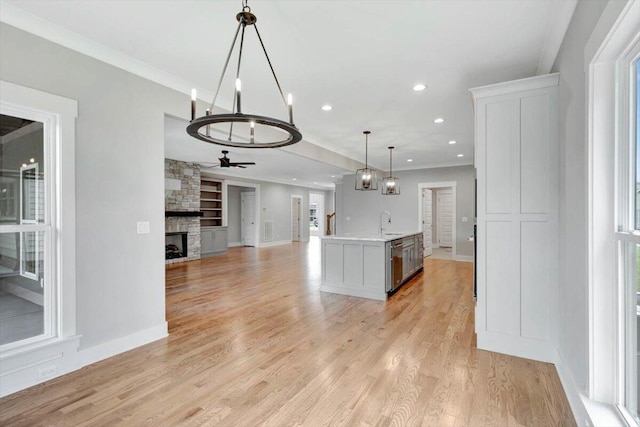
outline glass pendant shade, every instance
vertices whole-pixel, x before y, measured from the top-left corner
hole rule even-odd
[[[377,175],[376,171],[369,168],[365,168],[363,169],[358,169],[356,173],[356,178],[355,189],[365,191],[378,189],[378,184]]]
[[[355,190],[366,191],[377,190],[378,186],[377,172],[375,170],[368,168],[368,136],[371,132],[367,130],[363,132],[365,135],[365,168],[356,170],[355,186]]]
[[[400,182],[398,178],[392,177],[384,177],[382,183],[383,181],[382,188],[382,194],[387,195],[400,195]]]
[[[390,163],[389,176],[384,178],[383,177],[382,192],[383,195],[400,195],[400,183],[399,179],[392,176],[392,151],[395,147],[391,146],[387,148],[389,148],[390,152]]]

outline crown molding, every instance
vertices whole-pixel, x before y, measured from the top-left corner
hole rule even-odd
[[[1,10],[0,17],[0,22],[7,24],[75,51],[111,65],[141,77],[190,96],[191,89],[195,87],[198,93],[198,98],[205,101],[213,99],[214,93],[203,88],[196,87],[187,81],[125,54],[115,49],[106,46],[25,11],[4,1],[0,1]]]

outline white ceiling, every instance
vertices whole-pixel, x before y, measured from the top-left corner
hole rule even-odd
[[[258,18],[257,24],[283,89],[294,94],[294,118],[306,141],[360,162],[364,162],[364,129],[372,130],[369,142],[369,163],[382,170],[388,170],[388,145],[394,145],[394,169],[411,169],[448,165],[473,164],[473,111],[469,88],[526,77],[549,71],[575,4],[575,0],[364,1],[291,1],[249,0],[249,4]],[[147,76],[157,76],[164,84],[173,79],[173,87],[185,91],[185,114],[188,114],[188,87],[196,87],[205,101],[210,102],[237,25],[235,15],[241,8],[241,0],[191,1],[64,1],[3,1],[3,21],[13,23],[7,15],[26,12],[53,23],[58,43],[80,34],[85,51]],[[247,29],[241,74],[243,85],[243,111],[286,119],[286,112],[252,30]],[[265,174],[275,173],[286,182],[296,170],[286,169],[296,161],[280,150],[231,149],[233,160],[244,161],[255,156],[267,156],[259,164]],[[208,151],[193,143],[184,142],[179,151],[171,144],[179,139],[167,139],[167,157],[181,156],[183,160],[213,161],[224,147],[211,145]],[[307,182],[324,182],[313,173],[333,175],[338,170],[307,166],[308,158],[298,159],[299,179],[308,175]],[[233,86],[234,60],[216,105],[229,110]],[[412,90],[415,83],[424,83],[429,87],[420,93]],[[320,109],[325,102],[334,106],[328,113]],[[445,123],[437,125],[432,120],[443,116]],[[46,25],[41,21],[33,31],[41,31]],[[249,168],[239,172],[249,177]]]

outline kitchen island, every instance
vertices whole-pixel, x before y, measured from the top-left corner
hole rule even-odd
[[[322,237],[322,279],[320,291],[329,292],[384,301],[389,293],[393,292],[423,269],[423,237],[422,232],[402,232],[367,235],[362,234],[327,236]]]

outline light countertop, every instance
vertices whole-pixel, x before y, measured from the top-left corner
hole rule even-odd
[[[421,233],[420,231],[406,232],[397,232],[389,231],[391,232],[386,232],[381,235],[378,233],[346,233],[338,235],[324,236],[320,237],[324,240],[348,240],[371,241],[386,242],[394,240],[399,239]]]

